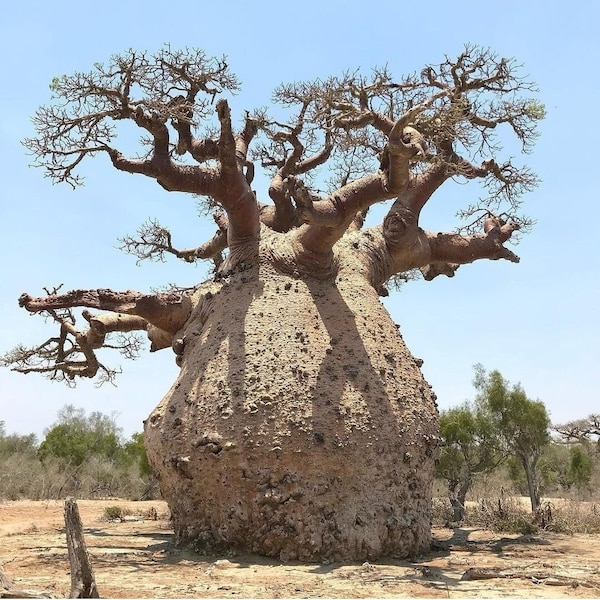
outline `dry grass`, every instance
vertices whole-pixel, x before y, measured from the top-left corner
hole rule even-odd
[[[545,526],[546,530],[562,533],[575,534],[575,533],[592,534],[600,533],[600,504],[595,502],[583,502],[571,500],[553,499],[547,501],[542,504],[542,509],[547,515]]]
[[[95,499],[115,497],[133,499],[153,499],[158,492],[157,487],[149,478],[140,477],[137,464],[118,467],[107,459],[101,459],[94,457],[86,463],[76,468],[66,466],[56,459],[47,459],[43,463],[34,455],[24,455],[18,453],[5,457],[0,457],[0,501],[6,500],[13,501],[22,499],[43,500],[59,499],[68,496]]]
[[[476,501],[468,501],[466,505],[465,518],[461,525],[483,528],[498,532],[531,534],[542,530],[568,534],[600,534],[600,502],[585,502],[558,498],[544,499],[539,510],[534,515],[531,511],[529,498],[502,494],[496,496],[491,495]],[[445,498],[434,498],[433,526],[448,526],[452,519],[452,511],[449,501]]]

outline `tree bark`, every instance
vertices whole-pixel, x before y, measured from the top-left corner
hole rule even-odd
[[[535,514],[540,506],[540,496],[535,469],[535,462],[531,463],[528,461],[526,457],[520,457],[525,471],[532,512]]]
[[[471,477],[467,476],[458,482],[449,482],[449,497],[453,512],[453,522],[460,522],[464,520],[465,514],[465,509],[466,495],[471,485]]]
[[[76,500],[70,497],[65,500],[65,517],[66,535],[71,572],[71,583],[70,598],[100,598],[97,587],[89,555],[87,550],[83,533],[83,528]]]
[[[409,557],[428,550],[430,543],[430,514],[435,452],[438,444],[436,399],[370,283],[351,256],[336,278],[322,279],[285,273],[265,263],[231,273],[225,280],[208,284],[185,327],[176,334],[181,370],[177,382],[145,423],[146,449],[172,513],[176,541],[202,552],[235,551],[257,553],[285,560],[369,560],[382,556]]]

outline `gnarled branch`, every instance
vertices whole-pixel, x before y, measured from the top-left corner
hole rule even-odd
[[[70,309],[74,307],[85,307],[142,317],[147,321],[162,330],[173,333],[183,326],[191,311],[191,305],[188,297],[184,294],[173,292],[148,295],[133,291],[117,292],[107,289],[98,289],[94,290],[74,290],[64,294],[50,294],[44,297],[33,297],[26,293],[21,295],[18,305],[33,313],[62,309]]]
[[[370,264],[369,272],[373,286],[377,289],[381,289],[389,279],[401,273],[419,269],[427,281],[440,275],[453,276],[460,265],[483,259],[495,260],[502,259],[512,262],[519,262],[519,257],[503,245],[520,226],[515,222],[506,223],[498,217],[490,216],[485,221],[483,233],[465,236],[454,233],[433,233],[423,231],[418,225],[418,219],[414,212],[400,203],[396,203],[395,209],[390,211],[381,226],[370,228],[359,233],[361,241],[357,243],[362,260]]]

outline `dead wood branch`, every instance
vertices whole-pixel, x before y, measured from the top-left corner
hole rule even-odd
[[[65,500],[65,518],[66,534],[69,558],[71,569],[71,585],[70,598],[99,598],[99,593],[97,588],[89,555],[86,546],[83,533],[83,528],[77,504],[74,498],[70,497]]]
[[[575,578],[546,573],[521,571],[509,571],[498,568],[485,568],[471,567],[464,572],[461,578],[462,581],[467,581],[484,580],[497,578],[510,579],[520,579],[529,580],[535,584],[540,584],[556,586],[569,586],[575,588],[580,586],[590,588],[600,588],[600,581],[583,580]]]

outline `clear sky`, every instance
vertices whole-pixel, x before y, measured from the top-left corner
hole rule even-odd
[[[538,0],[493,2],[429,0],[423,3],[383,0],[371,3],[355,0],[254,1],[70,1],[25,0],[3,4],[0,25],[1,64],[0,115],[0,224],[2,263],[0,283],[0,353],[20,343],[32,344],[43,341],[56,330],[16,306],[21,292],[43,295],[42,287],[136,289],[143,292],[167,283],[191,285],[205,279],[206,268],[172,262],[139,265],[115,248],[117,238],[133,231],[150,216],[172,228],[177,246],[197,246],[212,232],[211,226],[197,218],[194,200],[181,194],[168,194],[153,181],[113,171],[104,156],[93,159],[85,166],[86,186],[73,191],[66,185],[54,186],[34,168],[19,140],[33,133],[29,119],[38,106],[49,101],[51,77],[88,68],[125,49],[155,50],[167,42],[174,47],[199,47],[216,56],[227,54],[229,63],[244,85],[233,106],[241,120],[243,109],[266,105],[277,83],[340,74],[343,70],[386,65],[398,76],[459,54],[466,42],[490,47],[500,55],[518,59],[538,85],[548,111],[538,143],[526,161],[543,181],[526,199],[526,211],[538,223],[516,248],[521,264],[485,261],[460,267],[455,278],[412,283],[385,301],[413,354],[424,359],[423,372],[436,391],[442,409],[473,397],[472,366],[478,362],[523,385],[529,396],[543,400],[556,424],[599,411],[600,326],[598,313],[600,290],[598,160],[600,75],[600,4],[594,0]],[[106,385],[98,390],[86,381],[73,390],[35,375],[25,376],[0,368],[0,416],[9,432],[42,434],[65,403],[111,414],[115,410],[126,435],[142,429],[142,421],[172,384],[177,372],[172,352],[165,350],[125,364],[116,386]],[[456,224],[448,207],[475,199],[477,189],[448,183],[434,196],[422,218],[425,229],[450,229]]]

